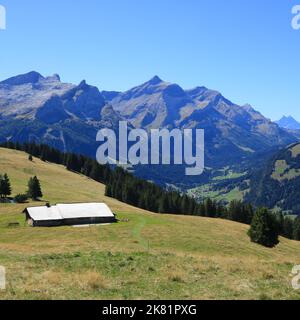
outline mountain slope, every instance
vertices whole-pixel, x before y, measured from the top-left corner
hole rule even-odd
[[[183,216],[163,215],[153,214],[127,205],[104,196],[104,186],[77,174],[67,171],[64,167],[43,162],[35,158],[33,162],[28,161],[28,155],[14,150],[0,149],[0,172],[7,172],[11,178],[15,193],[24,192],[28,178],[36,173],[40,179],[45,196],[43,200],[52,202],[103,201],[107,202],[122,221],[113,225],[84,228],[67,227],[39,229],[24,226],[24,215],[21,213],[25,205],[0,204],[0,250],[1,264],[7,268],[7,291],[0,290],[0,299],[159,299],[286,299],[299,298],[299,293],[290,287],[290,273],[293,266],[298,263],[300,255],[300,243],[281,238],[279,246],[273,249],[268,249],[250,242],[247,234],[248,226],[223,220]],[[8,223],[20,221],[21,227],[9,228]],[[42,203],[32,203],[26,205],[40,205]]]
[[[279,208],[285,211],[288,211],[295,214],[300,214],[300,165],[300,144],[293,144],[276,153],[266,164],[262,170],[260,170],[252,177],[250,185],[250,193],[246,198],[258,205],[264,205],[271,208]]]
[[[110,101],[114,109],[119,112],[136,127],[151,128],[161,128],[166,126],[173,127],[177,125],[181,118],[180,113],[183,108],[195,108],[193,100],[178,85],[168,83],[163,81],[158,77],[156,76],[147,82],[126,92],[115,95],[104,93],[106,98]]]
[[[31,176],[37,175],[41,182],[44,195],[43,201],[52,203],[67,202],[79,202],[104,201],[111,207],[113,211],[120,212],[147,212],[124,203],[122,203],[112,198],[104,196],[105,190],[105,186],[86,177],[87,176],[76,174],[67,170],[63,166],[44,162],[37,158],[32,162],[28,160],[28,156],[26,153],[14,150],[0,148],[0,174],[5,172],[9,175],[13,188],[13,195],[24,193],[27,187],[27,182]],[[0,204],[3,208],[6,205]],[[39,203],[34,204],[39,206]],[[14,205],[16,208],[18,205]]]

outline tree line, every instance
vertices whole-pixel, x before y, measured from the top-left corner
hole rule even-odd
[[[150,211],[163,214],[174,214],[200,216],[204,217],[225,219],[251,225],[249,235],[252,241],[270,246],[268,241],[261,240],[253,230],[258,229],[260,234],[262,229],[265,235],[271,230],[276,236],[280,235],[291,239],[300,240],[300,218],[293,219],[282,214],[273,214],[266,209],[260,208],[256,210],[250,203],[245,203],[235,200],[231,201],[228,206],[209,198],[199,203],[194,198],[176,191],[168,191],[153,183],[140,179],[122,168],[118,167],[111,167],[107,165],[101,165],[94,159],[85,156],[72,153],[63,153],[49,146],[32,143],[19,144],[19,143],[6,142],[0,146],[3,147],[23,151],[29,154],[29,160],[32,161],[34,156],[44,161],[64,165],[67,169],[84,175],[96,181],[106,185],[106,195],[131,205]],[[272,236],[268,236],[265,238],[272,238]]]

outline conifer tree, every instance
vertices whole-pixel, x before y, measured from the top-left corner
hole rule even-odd
[[[297,217],[294,222],[293,231],[293,239],[299,241],[300,239],[300,217]]]
[[[293,220],[289,217],[285,216],[287,217],[284,217],[283,226],[283,236],[289,239],[293,239],[294,224]]]
[[[39,198],[43,196],[41,189],[40,182],[36,176],[31,178],[30,179],[28,183],[28,191],[27,193],[28,197],[34,200],[38,200]]]
[[[204,203],[205,210],[205,214],[203,214],[207,217],[212,217],[215,210],[214,209],[214,205],[213,201],[209,198],[207,198]]]
[[[5,198],[10,195],[11,195],[11,186],[9,178],[7,174],[4,174],[4,175],[0,177],[0,194],[1,198]]]
[[[251,239],[251,241],[262,245],[268,247],[273,247],[279,243],[278,238],[278,230],[274,216],[265,208],[258,209],[253,218],[250,229],[248,233]]]
[[[167,213],[169,212],[169,208],[167,195],[164,194],[160,199],[159,204],[158,212],[161,213]]]

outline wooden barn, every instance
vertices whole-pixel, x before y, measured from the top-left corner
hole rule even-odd
[[[36,227],[47,227],[73,225],[78,225],[99,224],[116,222],[116,218],[115,216],[107,205],[103,203],[82,203],[80,204],[58,204],[54,206],[49,205],[37,207],[30,207],[25,209],[24,212],[26,215],[26,220],[31,226]]]

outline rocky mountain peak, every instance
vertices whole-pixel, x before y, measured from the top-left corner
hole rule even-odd
[[[53,75],[46,78],[46,80],[61,82],[60,76],[57,74],[53,74]]]
[[[12,77],[1,82],[0,83],[1,84],[13,86],[15,86],[27,84],[34,84],[45,78],[39,73],[34,71],[31,71],[31,72],[13,77]]]
[[[290,115],[291,116],[284,116],[278,121],[275,122],[281,127],[286,129],[295,130],[299,130],[300,128],[300,124],[295,118]]]
[[[156,75],[147,82],[151,85],[156,85],[161,83],[162,81],[163,83],[162,79],[161,79]]]
[[[78,88],[85,88],[87,85],[86,80],[82,80],[78,86]]]

